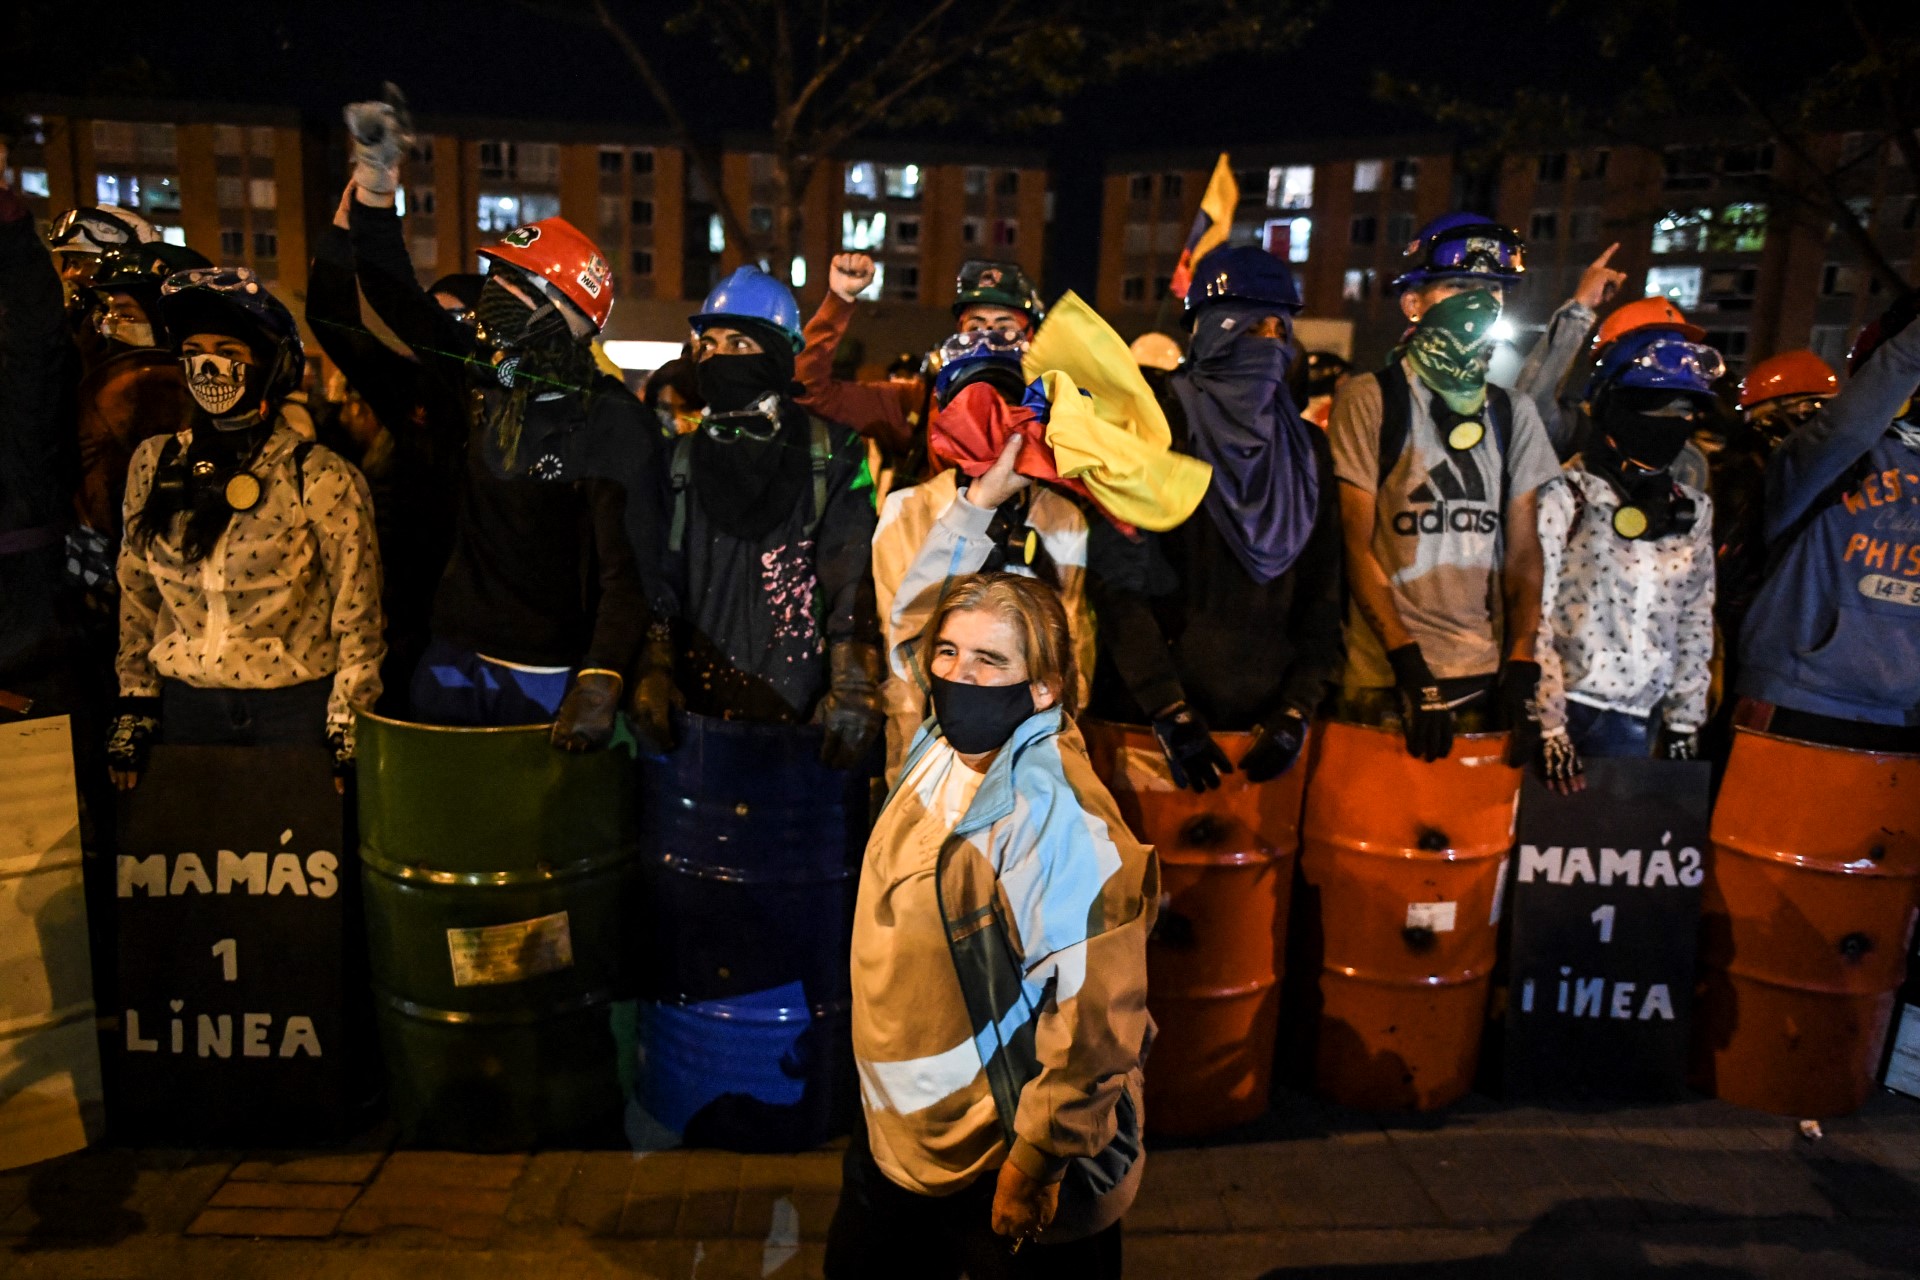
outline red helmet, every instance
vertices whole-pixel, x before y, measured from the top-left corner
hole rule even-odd
[[[554,217],[520,226],[505,234],[499,243],[480,249],[481,256],[510,264],[546,281],[582,311],[598,330],[604,328],[613,303],[612,273],[594,243],[565,219]]]
[[[1742,381],[1739,390],[1739,407],[1744,411],[1767,401],[1788,397],[1836,395],[1838,391],[1837,375],[1829,365],[1811,350],[1797,349],[1777,354],[1755,365]]]
[[[1629,331],[1645,328],[1671,328],[1683,333],[1689,342],[1704,343],[1705,331],[1687,320],[1682,311],[1666,297],[1656,295],[1631,301],[1616,308],[1603,319],[1593,340],[1593,348],[1596,352]]]

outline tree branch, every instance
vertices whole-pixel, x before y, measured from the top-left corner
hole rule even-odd
[[[728,195],[722,180],[721,166],[709,149],[698,144],[670,92],[658,77],[646,55],[607,6],[606,0],[590,0],[596,19],[622,52],[662,111],[673,134],[693,161],[695,168],[712,193],[727,233],[744,252],[751,253],[753,240]]]
[[[1881,43],[1863,20],[1854,0],[1848,0],[1846,8],[1856,33],[1868,55],[1869,71],[1879,95],[1889,123],[1889,131],[1895,145],[1900,151],[1911,174],[1920,175],[1920,133],[1916,127],[1916,122],[1905,109],[1896,88],[1896,74],[1883,55]]]

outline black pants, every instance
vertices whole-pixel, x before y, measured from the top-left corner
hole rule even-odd
[[[874,1162],[863,1123],[857,1124],[844,1160],[841,1196],[828,1233],[825,1260],[826,1280],[957,1280],[963,1273],[971,1280],[1119,1280],[1122,1274],[1121,1223],[1083,1240],[1048,1246],[1035,1239],[1013,1255],[1009,1240],[992,1232],[991,1215],[996,1176],[991,1170],[963,1191],[942,1198],[920,1195],[894,1184]]]
[[[270,689],[197,688],[169,678],[162,681],[159,742],[176,745],[287,746],[326,746],[326,714],[333,681],[331,677],[293,686]]]

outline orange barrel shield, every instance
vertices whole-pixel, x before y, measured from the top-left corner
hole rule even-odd
[[[1506,734],[1456,735],[1449,757],[1428,764],[1408,755],[1401,733],[1335,721],[1323,727],[1306,793],[1300,925],[1319,952],[1320,969],[1314,1025],[1314,1074],[1317,1091],[1336,1103],[1370,1110],[1437,1109],[1467,1093],[1476,1070],[1496,949],[1501,883],[1512,842],[1521,772],[1505,764]]]
[[[1153,1132],[1169,1135],[1200,1135],[1250,1121],[1266,1111],[1271,1080],[1287,919],[1306,770],[1303,762],[1270,783],[1252,784],[1238,771],[1225,776],[1219,789],[1199,794],[1176,786],[1155,736],[1148,728],[1092,722],[1083,727],[1091,758],[1137,838],[1157,846],[1164,894],[1157,928],[1148,946],[1149,1006],[1159,1030],[1146,1071],[1145,1119]],[[1236,766],[1253,740],[1249,733],[1217,733],[1215,739]]]
[[[1695,1021],[1694,1069],[1698,1085],[1723,1099],[1776,1114],[1815,1118],[1850,1113],[1870,1095],[1920,903],[1920,756],[1832,748],[1739,729],[1716,804],[1702,910],[1703,974]]]

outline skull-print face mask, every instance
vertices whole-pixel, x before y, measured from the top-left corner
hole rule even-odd
[[[180,359],[190,393],[198,405],[223,429],[240,429],[252,425],[257,418],[264,396],[261,372],[256,365],[213,354],[191,354]]]

